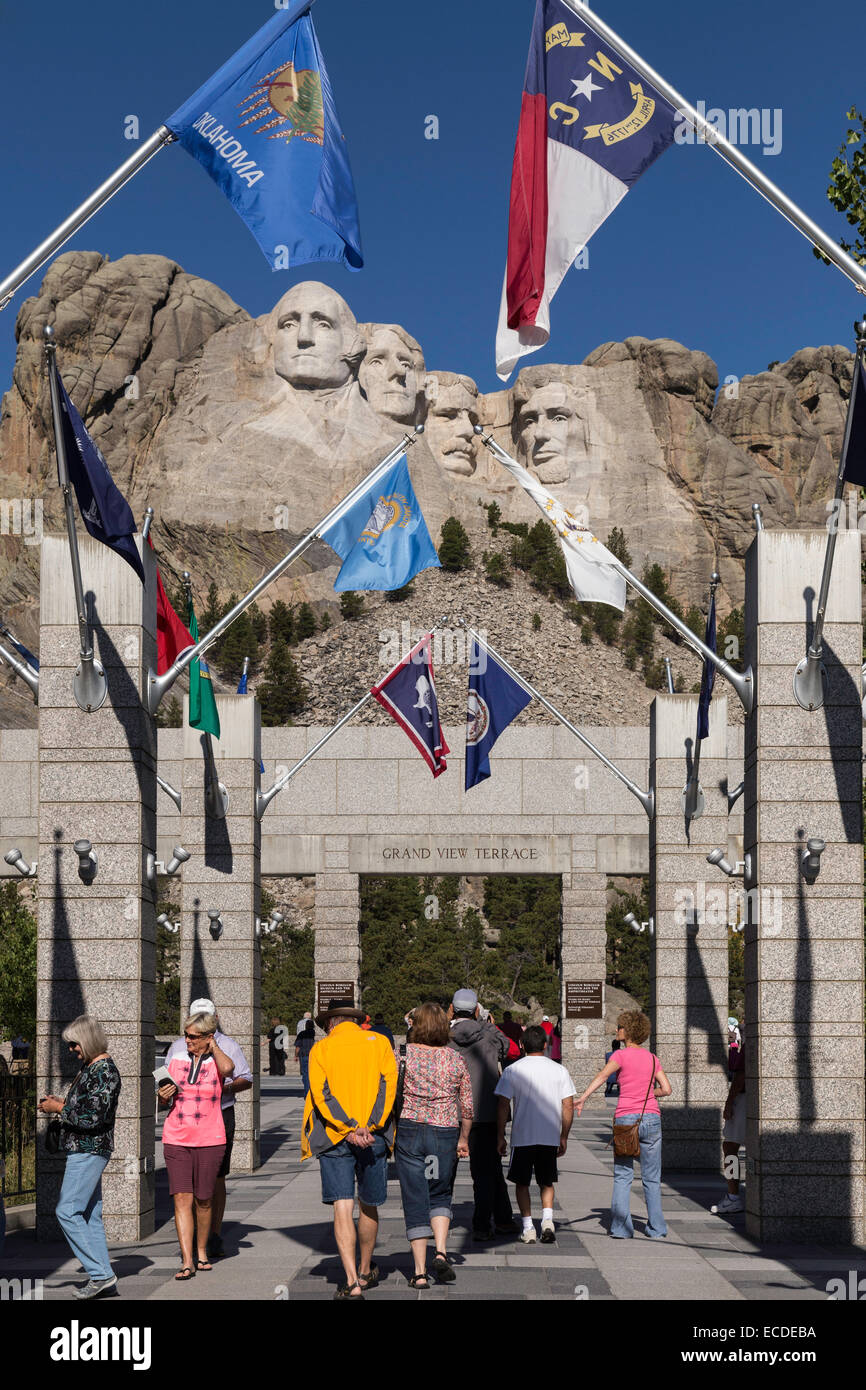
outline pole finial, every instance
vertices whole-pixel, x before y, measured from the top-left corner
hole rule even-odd
[[[760,532],[764,529],[761,507],[758,502],[754,502],[752,505],[753,518],[756,530]]]
[[[43,329],[43,336],[46,341],[49,342],[54,339],[54,329],[52,325],[46,324]]]
[[[866,339],[866,315],[861,319],[854,322],[854,326],[855,336],[858,342],[858,344]]]

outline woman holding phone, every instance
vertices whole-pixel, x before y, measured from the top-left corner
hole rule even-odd
[[[170,1107],[164,1123],[162,1138],[171,1194],[174,1200],[175,1222],[181,1250],[182,1267],[175,1277],[178,1281],[188,1281],[199,1271],[212,1270],[206,1252],[211,1222],[211,1202],[216,1180],[225,1151],[225,1128],[222,1116],[221,1101],[224,1080],[234,1071],[234,1063],[215,1043],[216,1018],[210,1013],[195,1013],[186,1019],[183,1027],[188,1056],[170,1060],[166,1066],[172,1079],[158,1087],[159,1103]],[[198,1257],[193,1261],[194,1232]]]

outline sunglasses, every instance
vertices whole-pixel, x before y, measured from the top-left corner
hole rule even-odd
[[[74,1053],[79,1045],[74,1042],[69,1042],[67,1045],[69,1051]]]
[[[188,1040],[199,1040],[213,1036],[212,1034],[194,1033],[184,1032],[184,1038]]]

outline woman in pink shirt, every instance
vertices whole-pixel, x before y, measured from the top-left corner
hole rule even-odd
[[[170,1060],[167,1065],[173,1082],[163,1082],[158,1091],[161,1104],[170,1106],[164,1124],[162,1138],[171,1194],[174,1198],[175,1222],[181,1249],[182,1268],[174,1278],[186,1282],[198,1271],[211,1271],[206,1251],[211,1222],[211,1202],[216,1180],[224,1154],[226,1139],[221,1104],[224,1079],[234,1071],[234,1062],[215,1044],[216,1018],[209,1013],[194,1013],[183,1024],[188,1056]],[[195,1203],[195,1227],[198,1255],[194,1268],[193,1261],[193,1199]]]
[[[645,1235],[653,1239],[662,1239],[668,1234],[661,1203],[661,1117],[657,1098],[670,1095],[672,1089],[658,1058],[643,1047],[651,1032],[650,1019],[639,1010],[619,1014],[616,1038],[625,1045],[615,1052],[575,1104],[578,1117],[587,1098],[611,1076],[618,1072],[619,1093],[615,1123],[630,1124],[640,1121],[639,1134],[641,1177],[648,1213]],[[630,1209],[630,1194],[633,1178],[633,1157],[615,1156],[610,1235],[615,1238],[631,1238],[634,1233]]]

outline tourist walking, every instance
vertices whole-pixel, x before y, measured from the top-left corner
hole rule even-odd
[[[235,1039],[221,1030],[219,1014],[213,1001],[203,997],[191,1001],[189,1014],[202,1013],[212,1015],[216,1021],[215,1043],[232,1060],[233,1070],[224,1081],[221,1100],[222,1116],[225,1132],[225,1150],[214,1188],[211,1209],[210,1235],[208,1241],[208,1255],[210,1259],[223,1257],[224,1250],[221,1232],[226,1202],[226,1179],[230,1172],[231,1160],[236,1124],[235,1102],[238,1094],[252,1088],[253,1081],[251,1069],[243,1051]],[[185,1058],[188,1051],[185,1040],[181,1038],[171,1045],[165,1061]]]
[[[619,1096],[614,1118],[614,1125],[638,1124],[641,1176],[648,1214],[645,1234],[652,1239],[662,1239],[668,1234],[661,1203],[661,1117],[657,1098],[670,1095],[672,1089],[658,1058],[643,1047],[651,1032],[650,1019],[638,1009],[621,1013],[618,1018],[617,1038],[623,1043],[578,1099],[576,1106],[579,1116],[586,1099],[616,1071],[619,1085]],[[617,1238],[631,1238],[634,1233],[630,1209],[630,1195],[633,1179],[634,1157],[614,1154],[614,1181],[612,1198],[610,1236]]]
[[[268,1047],[269,1075],[274,1076],[285,1076],[286,1062],[285,1058],[287,1029],[277,1016],[271,1019],[271,1028],[267,1035]]]
[[[116,1289],[117,1279],[110,1262],[102,1216],[102,1175],[114,1148],[114,1126],[121,1086],[120,1074],[110,1055],[108,1040],[100,1023],[94,1018],[83,1014],[65,1028],[61,1038],[82,1065],[63,1100],[52,1095],[41,1098],[37,1109],[60,1119],[59,1152],[65,1153],[65,1169],[56,1215],[68,1243],[88,1277],[86,1283],[72,1291],[75,1297],[88,1300]]]
[[[746,1085],[745,1054],[741,1047],[736,1050],[731,1082],[723,1111],[723,1144],[724,1168],[728,1191],[726,1197],[710,1209],[715,1214],[729,1214],[743,1212],[745,1204],[740,1192],[740,1167],[739,1152],[746,1140]]]
[[[449,1046],[462,1056],[470,1075],[473,1101],[473,1119],[468,1141],[470,1169],[473,1184],[474,1206],[472,1222],[473,1237],[477,1240],[492,1240],[496,1233],[514,1235],[514,1222],[510,1198],[502,1170],[502,1161],[497,1145],[497,1101],[495,1089],[508,1055],[510,1041],[502,1025],[492,1027],[481,1022],[477,995],[471,989],[461,989],[454,994],[448,1013],[451,1021]]]
[[[415,1009],[411,1038],[407,1045],[403,1078],[403,1100],[397,1127],[395,1159],[400,1186],[407,1234],[414,1259],[414,1271],[408,1283],[414,1288],[429,1289],[426,1267],[427,1241],[433,1236],[435,1253],[433,1272],[440,1283],[454,1282],[455,1275],[447,1254],[447,1242],[452,1216],[452,1192],[457,1159],[469,1157],[469,1136],[473,1118],[473,1092],[469,1071],[461,1053],[448,1047],[451,1039],[448,1016],[439,1004],[428,1002]]]
[[[394,1052],[382,1034],[360,1028],[367,1014],[355,1008],[352,999],[332,1001],[328,1009],[315,1020],[327,1035],[312,1048],[309,1058],[309,1090],[306,1097],[302,1130],[302,1160],[315,1155],[319,1161],[323,1203],[334,1207],[334,1231],[346,1281],[335,1293],[337,1299],[358,1298],[379,1282],[379,1270],[372,1260],[378,1228],[378,1209],[387,1197],[387,1159],[393,1145],[394,1119],[392,1114],[396,1092],[398,1071]],[[360,1212],[356,1229],[353,1216],[356,1182]]]
[[[226,1149],[226,1133],[221,1105],[222,1086],[234,1070],[234,1062],[217,1041],[217,1020],[213,1012],[193,1011],[184,1023],[185,1058],[169,1055],[165,1064],[173,1080],[158,1086],[159,1103],[170,1106],[163,1125],[162,1139],[170,1193],[174,1200],[175,1223],[181,1250],[181,1267],[174,1279],[187,1282],[198,1271],[209,1272],[212,1268],[208,1254],[214,1192]],[[193,1242],[197,1253],[193,1259]]]
[[[394,1048],[395,1044],[394,1036],[392,1031],[385,1021],[383,1013],[379,1011],[374,1016],[371,1023],[371,1028],[387,1038],[392,1048]]]
[[[316,1041],[315,1036],[315,1025],[311,1018],[305,1022],[303,1030],[296,1037],[294,1047],[294,1054],[295,1060],[299,1065],[304,1097],[309,1090],[309,1058]]]
[[[507,1149],[505,1132],[512,1104],[511,1153],[508,1177],[515,1185],[517,1202],[522,1221],[520,1241],[533,1244],[537,1238],[532,1216],[530,1185],[534,1175],[541,1192],[541,1241],[548,1244],[555,1241],[553,1210],[558,1173],[557,1158],[565,1154],[573,1116],[574,1085],[567,1069],[544,1055],[548,1044],[548,1033],[539,1025],[531,1025],[523,1034],[524,1057],[510,1065],[503,1073],[496,1087],[498,1102],[498,1151],[503,1156]]]

